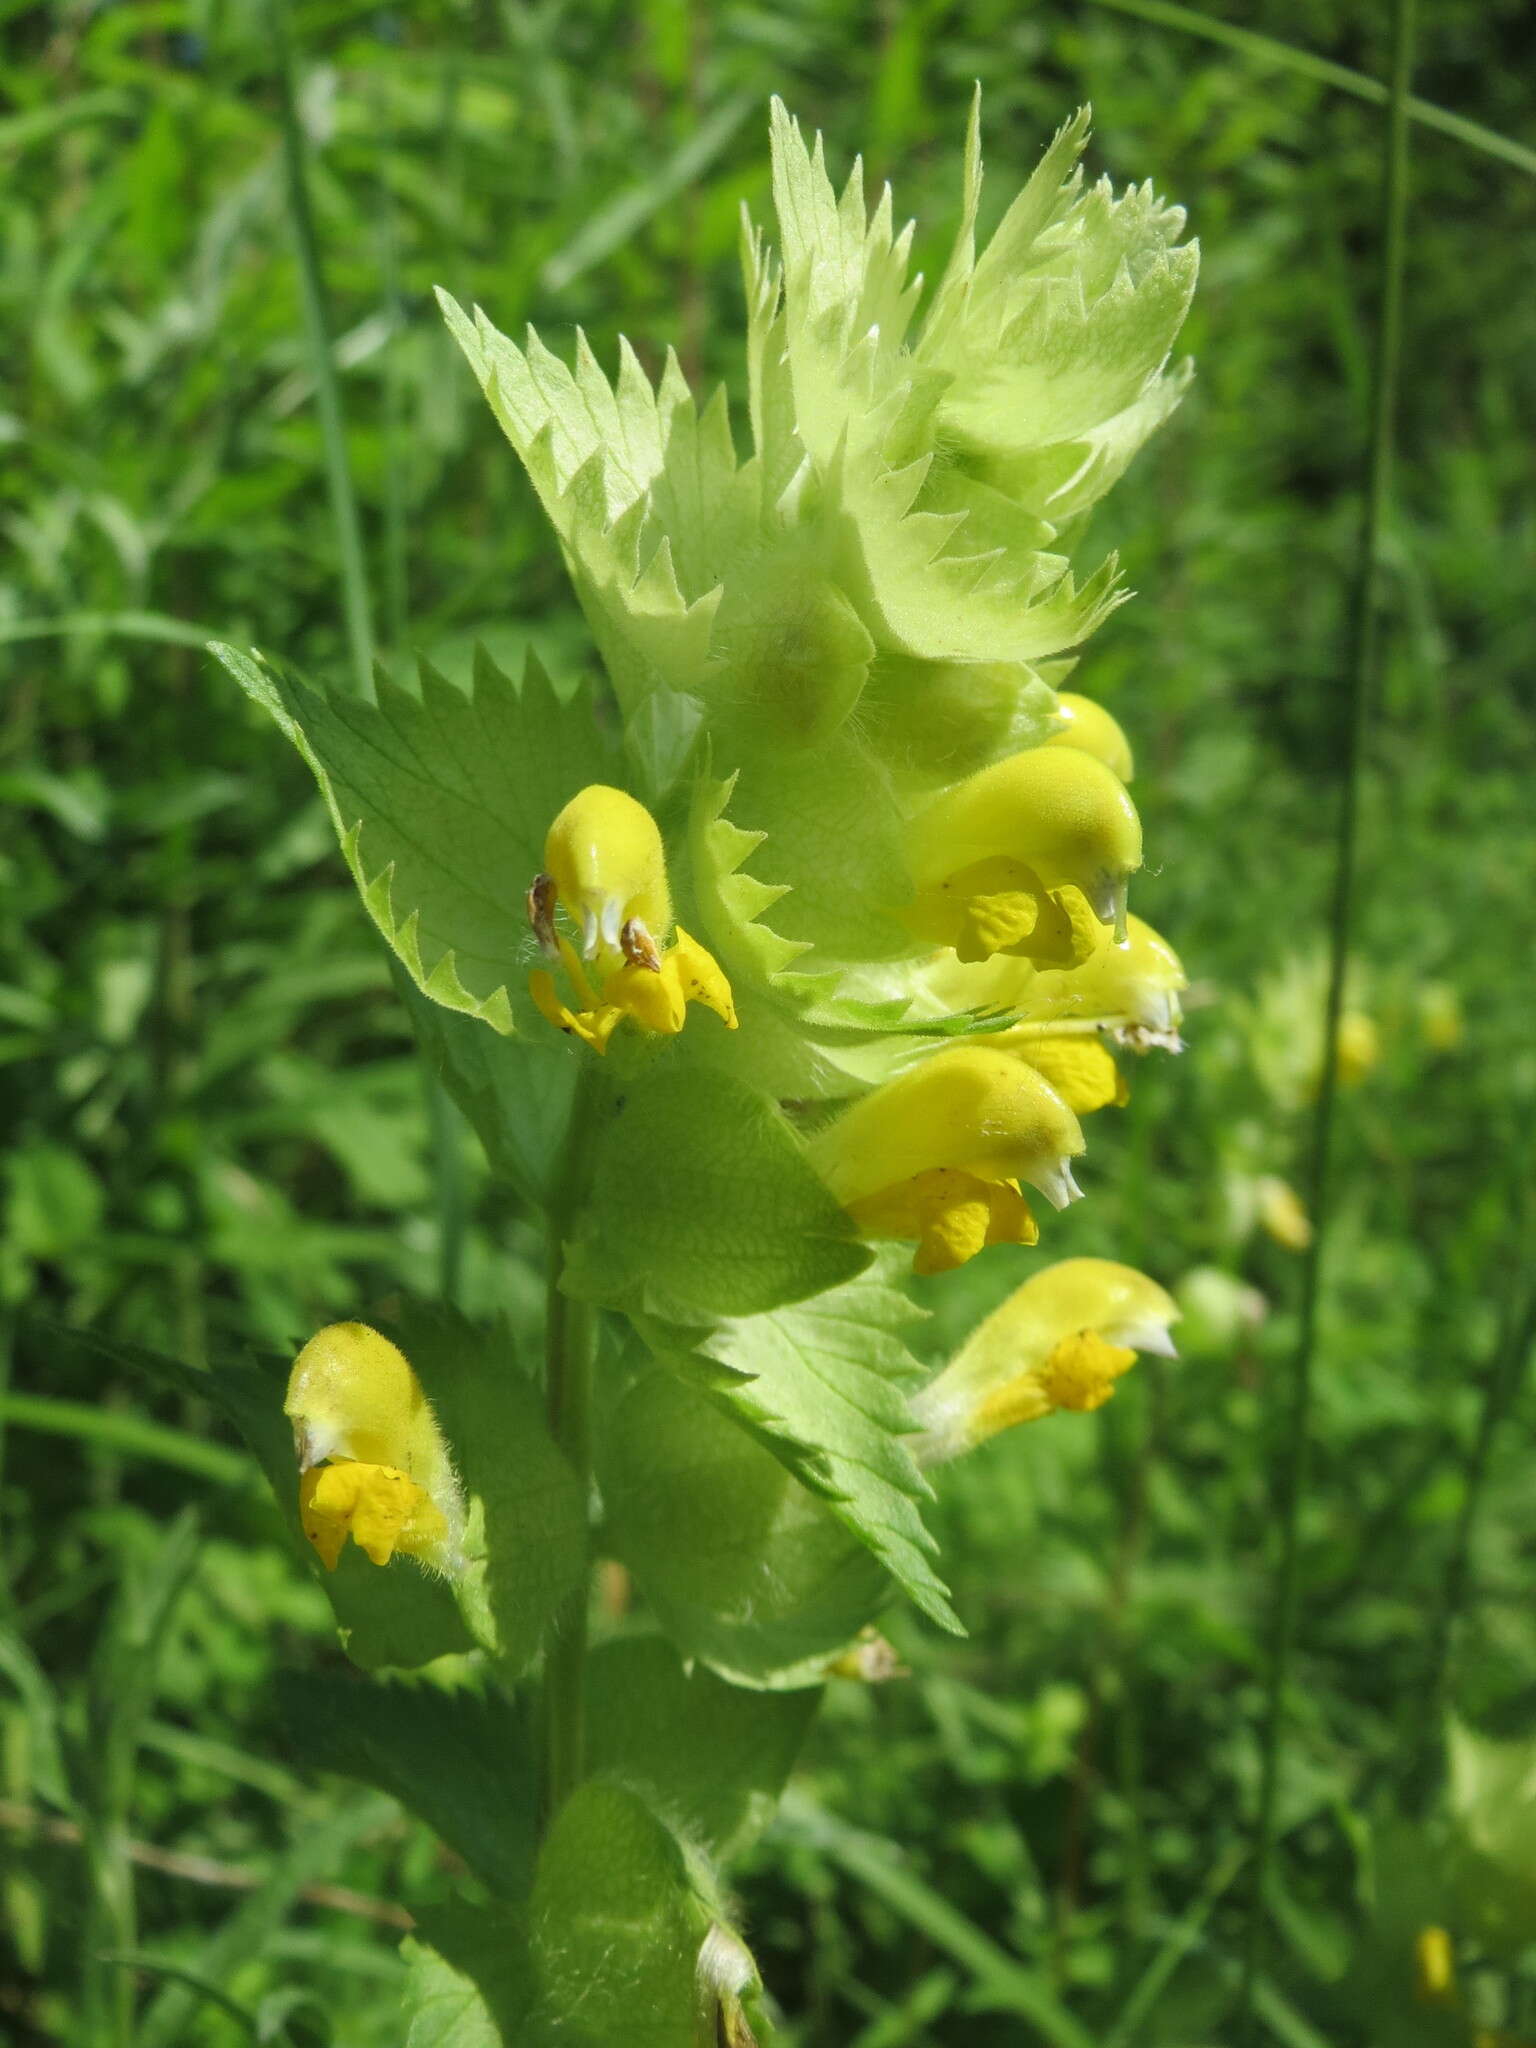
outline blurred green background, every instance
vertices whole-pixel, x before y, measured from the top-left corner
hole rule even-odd
[[[767,215],[766,99],[772,91],[895,190],[930,272],[954,225],[965,109],[979,77],[993,217],[1070,107],[1094,102],[1092,166],[1185,202],[1204,248],[1192,396],[1099,516],[1087,546],[1119,545],[1140,598],[1099,633],[1078,675],[1131,729],[1150,854],[1135,906],[1176,942],[1196,983],[1183,1058],[1138,1062],[1129,1109],[1094,1120],[1084,1203],[1049,1226],[1047,1247],[1139,1261],[1186,1302],[1182,1359],[1144,1362],[1108,1410],[1003,1437],[950,1475],[934,1513],[968,1642],[892,1618],[908,1680],[834,1686],[795,1792],[742,1882],[746,1923],[793,2048],[1223,2043],[1243,1946],[1245,1825],[1252,1811],[1299,1261],[1276,1182],[1304,1183],[1339,751],[1344,593],[1355,547],[1377,228],[1380,110],[1293,60],[1221,44],[1159,5],[441,0],[394,8],[315,0],[287,17],[375,642],[386,663],[534,644],[563,676],[593,659],[549,534],[430,302],[435,282],[564,347],[578,322],[607,362],[622,329],[653,368],[669,341],[704,382],[739,369],[738,205]],[[442,1852],[389,1800],[290,1768],[272,1694],[279,1665],[338,1661],[323,1602],[208,1414],[25,1324],[33,1311],[196,1361],[251,1345],[287,1350],[323,1321],[446,1290],[473,1314],[527,1304],[526,1225],[427,1080],[304,768],[201,652],[208,635],[272,647],[313,672],[348,671],[347,613],[283,147],[279,46],[266,0],[1,5],[0,805],[0,2037],[94,2048],[103,1980],[137,1969],[135,2042],[397,2044],[399,1901],[450,1883]],[[1302,1612],[1259,2036],[1301,2047],[1536,2038],[1536,1775],[1518,1789],[1536,1737],[1536,1403],[1521,1379],[1529,1285],[1536,842],[1530,607],[1533,167],[1416,124],[1396,506],[1386,539],[1387,645],[1368,738],[1362,912],[1349,1003],[1373,1021],[1380,1055],[1344,1094],[1302,1537]],[[1448,0],[1424,20],[1417,91],[1529,142],[1523,5]],[[1235,0],[1203,15],[1383,75],[1386,8]],[[921,1291],[934,1358],[1029,1267],[998,1252]],[[1463,1958],[1460,2004],[1414,2000],[1413,1936],[1445,1923]],[[1447,1786],[1438,1748],[1444,1708],[1468,1724]]]

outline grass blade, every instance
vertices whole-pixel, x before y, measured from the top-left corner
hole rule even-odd
[[[1268,67],[1287,69],[1348,93],[1372,105],[1386,106],[1390,98],[1390,87],[1379,80],[1293,44],[1212,17],[1171,0],[1094,0],[1095,5],[1227,47]],[[1536,178],[1536,151],[1501,133],[1421,98],[1409,96],[1406,101],[1407,118]]]
[[[337,544],[348,645],[357,689],[363,697],[372,697],[374,640],[368,576],[347,451],[340,386],[330,339],[328,314],[309,184],[307,146],[296,104],[294,58],[289,34],[285,0],[267,0],[274,41],[287,196],[299,271],[305,330],[321,426],[326,475]]]
[[[1322,1071],[1312,1126],[1308,1201],[1314,1229],[1303,1263],[1298,1331],[1277,1489],[1281,1552],[1273,1603],[1262,1742],[1262,1766],[1238,2014],[1238,2038],[1246,2044],[1254,2039],[1257,1986],[1287,1713],[1286,1699],[1299,1608],[1300,1510],[1308,1476],[1313,1382],[1322,1264],[1329,1233],[1337,1072],[1336,1046],[1356,907],[1358,876],[1358,814],[1367,705],[1379,647],[1377,570],[1390,487],[1401,337],[1409,168],[1408,105],[1415,30],[1415,0],[1392,0],[1392,81],[1384,139],[1380,278],[1362,514],[1347,617],[1344,726],[1329,933],[1329,966],[1324,1018]]]

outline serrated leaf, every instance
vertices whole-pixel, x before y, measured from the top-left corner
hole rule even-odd
[[[734,1687],[702,1669],[685,1670],[674,1648],[655,1637],[610,1642],[592,1653],[587,1672],[587,1762],[590,1775],[612,1777],[636,1789],[674,1830],[722,1862],[741,1852],[768,1823],[816,1707],[814,1690],[774,1694]]]
[[[550,1032],[543,1041],[531,1034],[510,1039],[481,1029],[474,1019],[448,1009],[421,994],[401,963],[393,962],[391,974],[423,1052],[479,1138],[493,1176],[510,1184],[537,1207],[548,1203],[564,1170],[565,1148],[579,1066],[566,1043]]]
[[[297,1473],[290,1424],[282,1411],[290,1361],[273,1358],[250,1360],[216,1359],[209,1370],[197,1370],[147,1348],[38,1321],[32,1326],[47,1333],[56,1354],[78,1353],[83,1359],[140,1372],[152,1382],[213,1404],[243,1437],[265,1473],[294,1551],[305,1560],[331,1603],[349,1658],[366,1671],[387,1666],[408,1669],[474,1646],[445,1581],[427,1575],[411,1561],[398,1556],[382,1569],[371,1564],[353,1544],[346,1548],[335,1573],[326,1573],[300,1530]]]
[[[599,1437],[598,1472],[608,1538],[639,1584],[668,1637],[686,1657],[700,1659],[734,1684],[778,1690],[819,1686],[829,1660],[848,1648],[891,1597],[891,1580],[869,1551],[758,1437],[745,1430],[712,1397],[667,1369],[647,1373],[621,1400]]]
[[[585,784],[604,779],[608,756],[584,692],[562,702],[531,655],[520,690],[482,653],[468,693],[423,667],[420,696],[381,681],[378,704],[312,687],[266,659],[215,645],[212,650],[251,697],[266,708],[311,766],[369,913],[424,995],[510,1034],[516,1015],[533,1016],[524,987],[535,953],[523,906],[524,891],[541,866],[546,828],[563,804]]]
[[[937,1546],[921,1520],[920,1504],[932,1495],[904,1439],[915,1431],[906,1396],[924,1377],[902,1338],[915,1313],[909,1300],[886,1277],[893,1267],[889,1255],[877,1269],[811,1298],[762,1314],[724,1321],[675,1359],[678,1370],[689,1373],[744,1426],[760,1437],[804,1485],[823,1496],[839,1519],[884,1565],[924,1611],[946,1628],[964,1633],[931,1562]]]
[[[596,1134],[592,1167],[592,1192],[568,1249],[566,1285],[571,1292],[606,1305],[698,1322],[722,1315],[751,1313],[837,1285],[861,1269],[869,1258],[774,1102],[735,1077],[691,1063],[680,1039],[610,1101]]]
[[[417,1916],[421,1939],[408,1938],[400,1949],[408,1968],[402,1995],[402,2016],[408,2027],[403,2048],[532,2048],[528,2027],[536,1988],[522,1919],[498,1905],[480,1906],[453,1900],[421,1907]]]
[[[469,1691],[450,1692],[430,1684],[383,1683],[331,1674],[284,1672],[277,1677],[278,1703],[292,1748],[310,1768],[335,1772],[389,1793],[432,1828],[499,1897],[514,1898],[525,1892],[533,1870],[537,1813],[537,1781],[529,1735],[508,1702]]]

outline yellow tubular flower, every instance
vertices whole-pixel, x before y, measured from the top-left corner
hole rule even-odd
[[[680,927],[674,927],[662,838],[650,811],[625,792],[605,785],[591,785],[572,798],[547,832],[544,871],[527,892],[529,919],[546,957],[564,967],[577,1007],[565,1001],[549,968],[534,969],[529,984],[533,1001],[549,1022],[603,1054],[617,1026],[628,1018],[648,1032],[673,1036],[683,1028],[689,1003],[702,1003],[733,1029],[737,1024],[729,983],[711,954]],[[557,904],[581,930],[581,953],[554,927]],[[582,962],[594,965],[590,979]]]
[[[1072,1110],[1038,1073],[1021,1061],[991,1049],[975,1045],[947,1048],[860,1099],[809,1142],[810,1160],[860,1229],[870,1236],[916,1239],[915,1271],[928,1274],[960,1266],[989,1243],[1035,1243],[1037,1229],[1017,1183],[1024,1180],[1060,1209],[1079,1196],[1069,1162],[1084,1149],[1081,1129]]]
[[[1117,720],[1094,700],[1073,692],[1058,692],[1058,708],[1066,723],[1062,729],[1052,734],[1046,744],[1074,747],[1097,758],[1123,783],[1129,784],[1134,774],[1134,758],[1128,738]]]
[[[1138,1351],[1175,1356],[1169,1329],[1181,1312],[1166,1291],[1136,1269],[1094,1257],[1065,1260],[1033,1276],[977,1327],[946,1368],[914,1400],[913,1407],[923,1430],[918,1456],[925,1464],[944,1462],[1016,1423],[1037,1420],[1062,1408],[1089,1413],[1111,1398],[1116,1380],[1132,1366]]]
[[[284,1408],[292,1424],[300,1477],[300,1514],[305,1534],[329,1570],[334,1570],[349,1532],[375,1564],[384,1564],[396,1549],[441,1572],[458,1568],[464,1516],[461,1494],[446,1443],[417,1376],[400,1350],[372,1328],[356,1322],[326,1326],[301,1349],[291,1372]]]
[[[1091,950],[1094,928],[1061,892],[1076,891],[1099,924],[1113,925],[1117,939],[1125,937],[1125,896],[1129,877],[1143,862],[1139,819],[1125,787],[1104,763],[1080,748],[1045,745],[1000,761],[952,788],[908,827],[908,853],[917,897],[908,915],[920,935],[954,946],[963,959],[982,960],[997,952],[1016,952],[1064,966],[1076,965]],[[1052,936],[1045,927],[1052,901],[1068,930]]]
[[[1137,1051],[1155,1045],[1180,1050],[1178,1032],[1182,1017],[1179,994],[1188,985],[1184,969],[1172,947],[1149,925],[1131,913],[1123,945],[1102,929],[1091,957],[1070,972],[1047,971],[1018,978],[1017,986],[988,993],[1002,1006],[1015,1011],[1030,1024],[1079,1021],[1114,1026]]]

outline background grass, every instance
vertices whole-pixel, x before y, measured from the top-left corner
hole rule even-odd
[[[917,214],[927,268],[953,227],[965,102],[980,77],[994,211],[1071,104],[1095,103],[1094,166],[1187,202],[1205,250],[1191,398],[1094,523],[1142,594],[1094,640],[1080,676],[1133,730],[1151,858],[1137,905],[1179,944],[1198,986],[1185,1058],[1139,1064],[1130,1108],[1092,1130],[1087,1202],[1052,1224],[1047,1248],[1127,1257],[1186,1293],[1185,1357],[1142,1366],[1106,1412],[1002,1439],[953,1472],[936,1513],[969,1642],[893,1622],[909,1682],[833,1689],[797,1791],[742,1883],[749,1928],[793,2045],[1225,2042],[1240,1954],[1297,1259],[1254,1221],[1265,1176],[1302,1180],[1340,738],[1343,619],[1364,438],[1381,111],[1313,75],[1169,26],[1170,9],[1075,4],[697,5],[431,0],[392,12],[330,0],[291,7],[293,105],[305,145],[359,538],[350,595],[286,176],[278,49],[265,0],[20,7],[0,4],[0,293],[8,372],[0,393],[0,1092],[0,1298],[197,1360],[445,1284],[475,1314],[529,1300],[523,1224],[425,1078],[303,769],[212,670],[200,639],[251,640],[341,674],[368,631],[386,662],[534,643],[566,675],[592,659],[548,533],[429,301],[434,282],[560,340],[579,321],[608,361],[621,326],[652,366],[669,340],[706,383],[738,363],[737,205],[767,211],[764,100],[775,90]],[[1536,2033],[1529,1919],[1497,1950],[1457,1914],[1440,1828],[1440,1709],[1504,1736],[1536,1736],[1529,1350],[1532,886],[1536,876],[1530,641],[1533,179],[1518,165],[1416,126],[1397,494],[1386,537],[1387,644],[1366,741],[1362,899],[1350,998],[1379,1024],[1381,1061],[1341,1102],[1337,1212],[1324,1271],[1313,1459],[1301,1525],[1301,1625],[1259,2009],[1267,2037],[1295,2044],[1470,2040],[1473,2022]],[[0,1395],[0,2026],[19,2042],[198,2041],[396,2042],[393,1902],[449,1881],[435,1845],[388,1802],[288,1771],[269,1680],[279,1664],[336,1657],[322,1604],[198,1407],[27,1340]],[[1519,7],[1450,0],[1425,20],[1415,91],[1529,145]],[[1228,5],[1219,18],[1383,75],[1385,8]],[[999,1252],[922,1292],[935,1357],[1028,1267]],[[1453,1924],[1469,1966],[1469,2015],[1413,2007],[1410,1936],[1426,1917]]]

